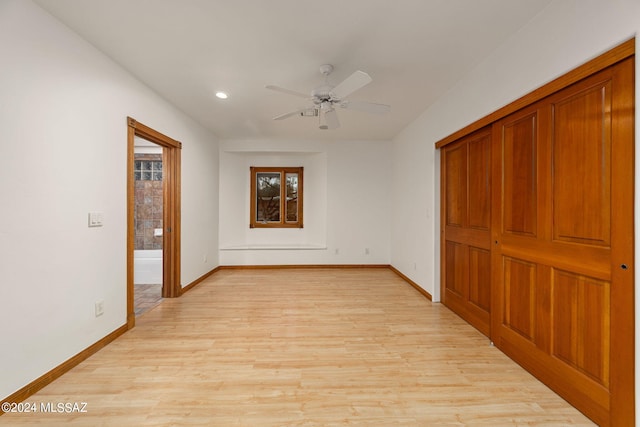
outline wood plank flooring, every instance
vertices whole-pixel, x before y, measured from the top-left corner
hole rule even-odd
[[[440,304],[431,303],[390,270],[378,268],[354,269],[221,270],[178,299],[169,299],[137,319],[136,327],[30,398],[31,403],[87,402],[86,413],[48,413],[6,414],[0,417],[0,425],[95,426],[452,426],[478,425],[493,426],[589,426],[593,423],[491,345],[485,337]]]

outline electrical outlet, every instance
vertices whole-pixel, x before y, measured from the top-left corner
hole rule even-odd
[[[339,248],[335,248],[335,255],[339,255]]]
[[[99,301],[95,303],[95,317],[98,317],[103,315],[104,313],[104,303],[103,301]]]
[[[365,255],[370,255],[370,250],[369,248],[365,248]]]

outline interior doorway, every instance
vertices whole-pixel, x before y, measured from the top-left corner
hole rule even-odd
[[[136,308],[135,299],[136,290],[135,283],[145,284],[149,280],[160,284],[162,298],[178,297],[181,293],[180,274],[180,159],[181,143],[166,136],[128,117],[127,212],[127,321],[129,329],[135,325]],[[136,190],[146,186],[150,188],[149,194],[138,190],[138,196],[149,198],[150,206],[143,207],[144,200],[136,207]],[[136,208],[150,211],[149,218],[136,218]],[[136,272],[136,256],[146,258],[142,264],[138,259],[138,271]],[[135,231],[141,228],[145,229],[142,234]],[[153,184],[154,178],[162,184]],[[138,292],[143,292],[141,287]]]
[[[157,305],[162,301],[163,275],[163,237],[164,233],[163,218],[164,205],[163,188],[163,147],[139,136],[134,136],[134,227],[135,231],[134,248],[134,312],[137,317],[146,312]]]

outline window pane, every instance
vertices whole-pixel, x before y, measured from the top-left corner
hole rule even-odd
[[[298,173],[286,173],[286,221],[291,222],[298,222]]]
[[[153,170],[156,171],[162,171],[162,162],[156,161],[154,162],[153,163]]]
[[[256,177],[257,183],[256,217],[258,222],[280,222],[280,182],[281,180],[280,173],[270,173],[257,173]]]
[[[137,159],[134,163],[134,169],[137,171],[141,170],[141,164],[142,162],[138,160]]]
[[[143,172],[142,175],[142,180],[151,180],[152,176],[151,177],[151,172]]]

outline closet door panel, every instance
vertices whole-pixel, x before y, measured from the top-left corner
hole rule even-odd
[[[449,308],[486,335],[490,335],[491,281],[490,231],[491,227],[491,148],[492,142],[490,129],[484,129],[444,148],[441,159],[442,177],[442,217],[444,221],[442,240],[442,270],[443,274],[441,288],[442,302]]]
[[[551,149],[553,153],[552,171],[553,183],[553,236],[555,240],[608,247],[610,243],[611,173],[611,82],[608,80],[579,91],[552,104],[553,114],[552,120],[554,132]]]
[[[445,255],[446,265],[445,277],[446,275],[445,286],[446,295],[449,299],[456,297],[462,299],[466,293],[468,272],[467,266],[466,253],[467,247],[457,242],[447,241],[446,244],[446,251]]]
[[[491,287],[491,259],[489,250],[475,247],[469,247],[469,301],[479,309],[489,314],[490,313],[491,295],[490,291]]]
[[[503,232],[535,237],[537,230],[537,131],[537,114],[534,112],[523,117],[517,116],[512,120],[504,123],[502,128],[503,136],[502,144],[503,192]]]
[[[469,142],[468,145],[468,207],[469,227],[477,230],[489,231],[490,227],[490,152],[491,136],[488,134],[480,138]]]
[[[444,150],[444,156],[443,156],[446,174],[445,180],[447,184],[445,192],[445,197],[446,225],[451,226],[464,227],[466,223],[466,214],[467,206],[466,202],[467,188],[467,145],[458,145]]]
[[[609,387],[609,362],[610,340],[609,330],[610,322],[609,289],[611,283],[560,270],[554,270],[552,301],[553,325],[552,354],[573,368],[587,375],[605,387]]]
[[[503,284],[504,296],[503,319],[502,324],[506,327],[530,341],[534,341],[536,321],[536,264],[529,262],[508,257],[503,258]]]

